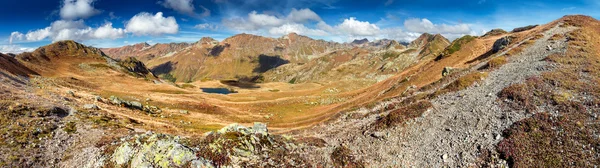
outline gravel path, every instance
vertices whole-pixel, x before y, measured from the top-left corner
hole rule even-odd
[[[498,69],[490,72],[488,77],[481,82],[464,90],[440,96],[430,101],[435,107],[425,112],[422,116],[411,121],[404,127],[399,127],[376,133],[384,136],[384,138],[373,138],[371,133],[363,131],[369,124],[376,120],[376,115],[361,119],[351,119],[343,117],[337,121],[326,125],[319,126],[306,132],[305,136],[321,137],[328,142],[328,147],[311,153],[312,158],[323,163],[328,163],[328,156],[336,146],[343,144],[355,152],[358,158],[364,159],[370,167],[440,167],[444,166],[455,167],[474,166],[481,151],[495,148],[496,144],[502,139],[501,132],[515,122],[528,116],[523,112],[501,110],[496,94],[504,88],[512,84],[522,82],[528,77],[537,75],[551,67],[543,59],[553,53],[564,53],[567,45],[563,39],[552,44],[548,39],[555,34],[563,34],[574,29],[557,26],[543,33],[545,35],[518,55],[509,58],[509,62]],[[546,46],[551,46],[552,50],[548,51]]]

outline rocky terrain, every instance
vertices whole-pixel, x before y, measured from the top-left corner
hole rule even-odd
[[[407,46],[391,40],[359,40],[346,44],[316,40],[293,33],[279,38],[270,38],[246,34],[235,35],[220,42],[208,37],[192,44],[182,43],[148,45],[144,43],[119,48],[99,49],[72,41],[60,41],[20,55],[0,54],[0,125],[3,133],[0,137],[0,167],[593,167],[599,164],[600,140],[598,136],[600,103],[600,21],[587,16],[566,16],[547,24],[517,28],[510,32],[495,29],[482,36],[464,36],[451,42],[441,35],[424,34]]]

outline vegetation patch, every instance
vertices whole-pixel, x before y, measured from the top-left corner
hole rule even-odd
[[[386,51],[386,52],[382,54],[382,56],[384,60],[389,58],[393,58],[393,59],[397,58],[400,54],[396,52],[392,51]]]
[[[377,130],[378,130],[390,128],[394,126],[406,124],[404,123],[409,120],[420,116],[428,109],[432,107],[432,105],[429,101],[425,100],[423,100],[406,106],[392,111],[386,116],[383,117],[375,122],[371,127]]]
[[[600,164],[599,148],[600,142],[596,135],[600,130],[600,121],[597,117],[600,113],[600,73],[597,69],[600,65],[599,51],[597,47],[600,31],[597,21],[590,21],[590,17],[571,16],[564,19],[568,24],[582,26],[582,28],[568,34],[569,43],[568,50],[565,55],[551,55],[546,60],[556,63],[558,67],[553,71],[544,73],[539,77],[534,77],[521,84],[516,84],[503,89],[499,94],[500,99],[511,100],[506,103],[513,109],[525,109],[529,111],[537,110],[543,112],[534,114],[531,118],[524,119],[514,124],[503,132],[504,139],[499,143],[497,148],[502,158],[508,161],[510,167],[593,167]]]
[[[488,72],[475,72],[468,74],[459,78],[442,89],[439,90],[435,92],[433,96],[435,96],[451,92],[454,92],[462,90],[472,85],[477,82],[481,81],[488,76]]]
[[[176,79],[172,74],[167,73],[165,74],[160,75],[160,79],[161,78],[174,83],[175,82],[177,81],[177,77]]]
[[[507,63],[507,59],[506,56],[501,56],[493,58],[488,62],[487,66],[488,68],[493,69],[498,68]]]
[[[461,49],[462,45],[466,44],[474,40],[476,37],[468,35],[466,35],[462,37],[453,41],[450,46],[449,46],[444,50],[443,54],[444,56],[448,56]]]
[[[67,123],[66,123],[64,128],[62,129],[66,132],[70,134],[78,132],[77,131],[76,123],[74,122],[69,122]]]
[[[508,33],[509,32],[504,31],[506,30],[500,29],[492,29],[492,30],[488,32],[481,37],[485,37],[492,36],[500,35]]]
[[[340,146],[336,148],[335,148],[332,154],[331,155],[331,160],[333,161],[334,167],[353,168],[361,168],[365,167],[364,163],[361,161],[356,160],[356,159],[353,155],[351,150],[344,146]]]

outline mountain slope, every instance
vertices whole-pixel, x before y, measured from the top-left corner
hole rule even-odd
[[[176,43],[160,44],[150,45],[147,43],[140,43],[132,45],[116,48],[106,48],[100,49],[105,53],[111,57],[117,59],[125,59],[129,57],[133,57],[144,62],[152,59],[158,57],[169,56],[174,54],[192,45],[187,43]]]
[[[23,65],[17,60],[11,56],[0,53],[0,66],[1,64],[0,70],[6,71],[8,73],[16,75],[24,76],[33,75],[37,75],[37,73],[31,70]]]
[[[418,38],[409,44],[408,48],[417,48],[419,52],[420,50],[419,56],[420,54],[421,58],[425,57],[429,57],[436,56],[442,52],[446,47],[450,45],[450,43],[448,39],[439,34],[431,35],[433,34],[424,33]]]

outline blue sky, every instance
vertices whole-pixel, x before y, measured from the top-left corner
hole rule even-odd
[[[526,25],[547,23],[568,14],[580,14],[589,15],[596,18],[600,18],[600,0],[543,0],[521,1],[493,0],[456,0],[452,1],[430,0],[380,0],[358,1],[328,0],[2,0],[0,4],[0,42],[0,52],[8,52],[17,53],[31,50],[54,41],[70,39],[97,47],[117,47],[141,42],[156,43],[183,42],[194,42],[206,36],[221,40],[239,33],[247,33],[273,37],[279,37],[292,32],[320,39],[341,42],[346,42],[360,38],[372,40],[387,38],[407,42],[414,39],[423,33],[439,33],[451,39],[466,35],[479,35],[494,28],[502,28],[506,30]]]

